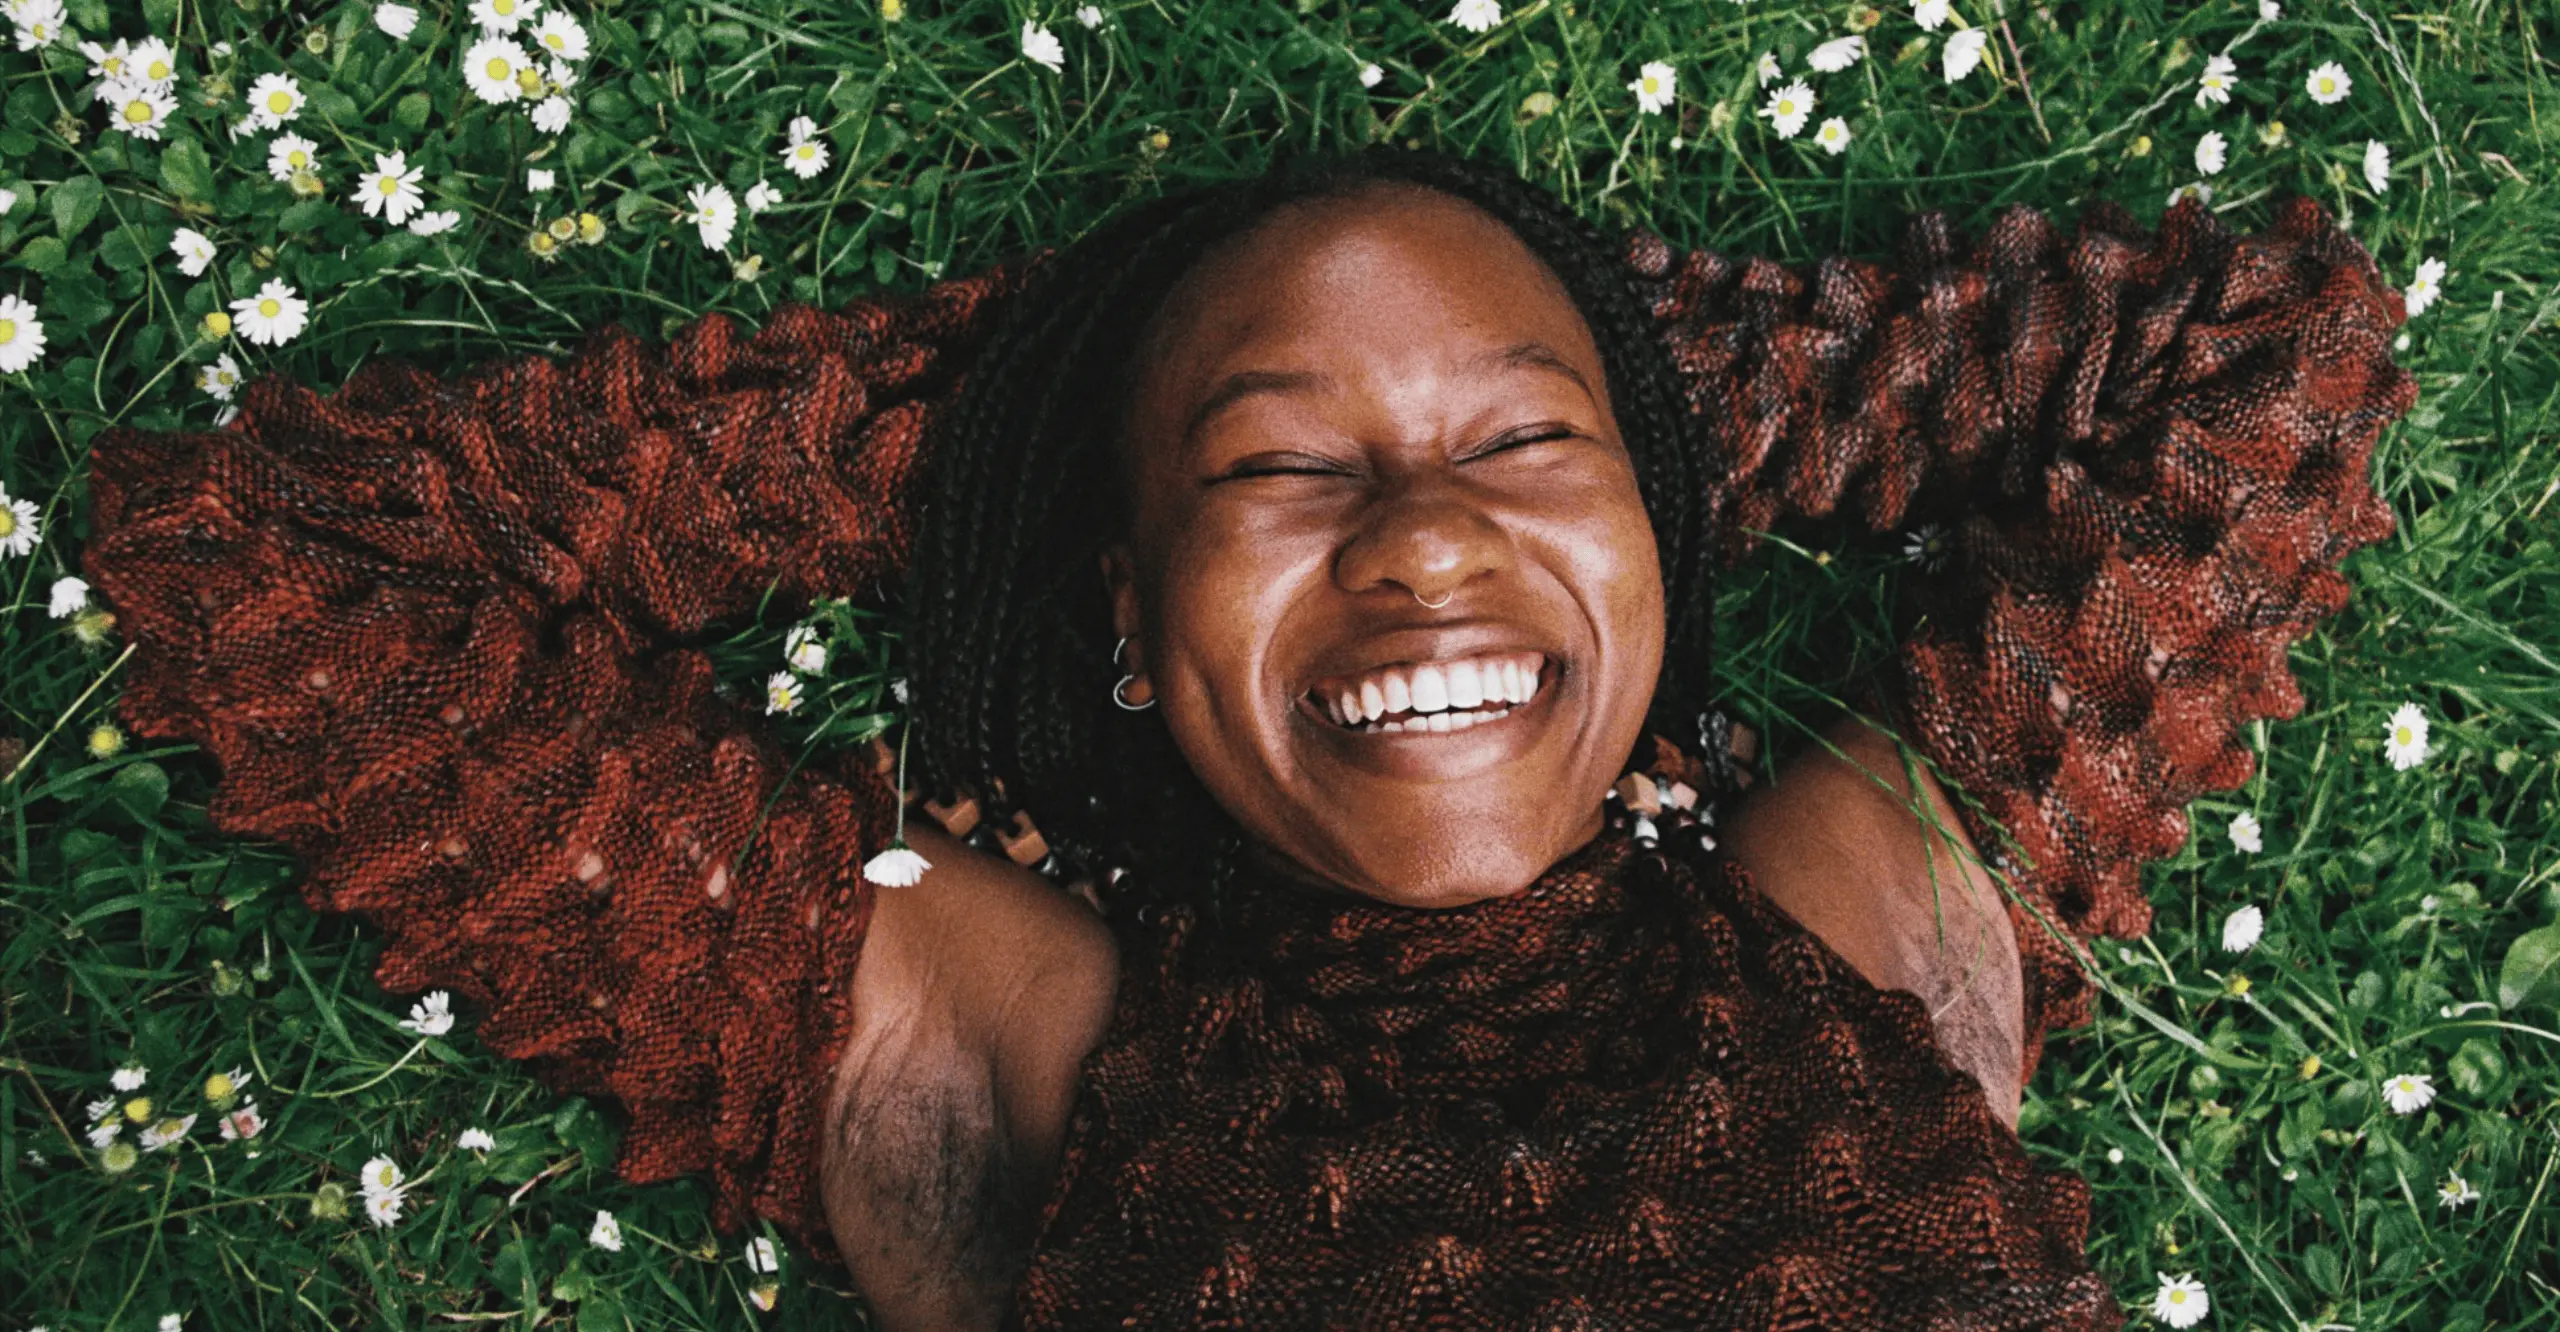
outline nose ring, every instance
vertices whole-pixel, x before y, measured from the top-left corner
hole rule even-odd
[[[1413,594],[1419,604],[1431,609],[1438,609],[1446,606],[1454,596],[1454,587],[1437,602],[1432,602],[1423,599],[1418,590],[1413,590]]]

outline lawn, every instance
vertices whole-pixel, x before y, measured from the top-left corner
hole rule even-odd
[[[2375,456],[2399,533],[2350,560],[2354,604],[2293,651],[2308,708],[2257,733],[2258,777],[2196,807],[2186,850],[2151,870],[2151,937],[2104,948],[2098,1021],[2055,1038],[2020,1125],[2031,1152],[2095,1186],[2091,1257],[2142,1326],[2164,1278],[2193,1274],[2218,1329],[2443,1329],[2560,1327],[2560,502],[2560,196],[2551,185],[2552,12],[2529,4],[2111,4],[1793,5],[1761,0],[1513,4],[1115,3],[1088,10],[914,0],[553,0],[515,30],[522,81],[489,82],[482,24],[464,4],[249,0],[16,0],[0,154],[0,491],[23,504],[0,542],[0,1328],[854,1327],[863,1305],[842,1277],[783,1244],[772,1275],[711,1226],[700,1186],[620,1183],[613,1107],[555,1095],[474,1042],[467,1019],[435,1035],[370,979],[378,944],[361,924],[307,910],[286,857],[212,832],[204,756],[113,729],[126,643],[66,589],[86,528],[86,448],[101,428],[210,429],[240,375],[331,385],[383,356],[439,367],[563,350],[610,322],[658,339],[715,309],[755,324],[791,300],[834,305],[1070,239],[1124,201],[1257,168],[1281,150],[1403,140],[1509,161],[1595,219],[1776,260],[1891,255],[1908,214],[1941,208],[1968,232],[2017,202],[2068,220],[2101,199],[2148,219],[2200,181],[2227,222],[2252,230],[2290,193],[2319,198],[2418,304],[2400,351],[2422,394]],[[1729,580],[1718,672],[1733,709],[1784,742],[1852,672],[1881,657],[1909,535],[1818,525],[1784,533]],[[818,746],[876,730],[896,621],[841,609],[838,659],[785,733]],[[792,622],[780,609],[714,643],[727,677],[758,693]],[[404,1176],[397,1219],[370,1218],[358,1171],[380,1156]],[[2427,721],[2423,759],[2385,752],[2404,705]],[[1815,102],[1799,125],[1769,105],[1799,79]],[[2224,948],[2232,914],[2263,913],[2254,948]],[[146,1100],[101,1149],[91,1124]],[[2404,1074],[2428,1080],[2424,1106],[2389,1089]]]

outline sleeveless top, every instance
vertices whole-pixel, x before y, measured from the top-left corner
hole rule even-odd
[[[1258,871],[1242,875],[1223,930],[1179,906],[1125,936],[1116,1018],[1085,1064],[1058,1179],[1007,1328],[1811,1328],[2118,1328],[2123,1317],[2084,1257],[2089,1191],[2077,1176],[2041,1170],[1939,1047],[1920,999],[1875,988],[1687,828],[1650,850],[1613,827],[1516,894],[1443,911],[1325,898]]]

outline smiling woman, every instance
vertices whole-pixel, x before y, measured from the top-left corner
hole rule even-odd
[[[313,899],[378,921],[390,988],[449,985],[485,1011],[483,1040],[632,1106],[624,1169],[639,1179],[710,1169],[726,1224],[758,1213],[839,1247],[885,1327],[2117,1327],[2121,1314],[2085,1256],[2086,1185],[2030,1161],[2009,1127],[2045,1030],[2086,1016],[2080,941],[2146,928],[2137,868],[2184,838],[2183,803],[2248,775],[2240,727],[2299,709],[2283,649],[2343,598],[2336,561],[2391,527],[2365,476],[2372,439],[2414,396],[2384,347],[2402,303],[2309,200],[2245,238],[2184,202],[2153,237],[2102,205],[2068,242],[2023,208],[1967,246],[1934,214],[1915,221],[1900,272],[1834,259],[1805,272],[1600,234],[1502,168],[1384,149],[1142,205],[1062,253],[900,303],[787,313],[750,341],[705,320],[660,365],[625,336],[446,384],[376,366],[332,400],[261,383],[220,436],[101,435],[90,576],[144,645],[123,707],[138,732],[200,739],[226,769],[217,821],[288,841],[311,863]],[[1959,565],[1875,701],[1919,755],[1853,718],[1745,799],[1709,691],[1710,575],[1777,521],[1846,505],[1881,530],[1918,517],[1953,524]],[[684,639],[761,599],[855,593],[904,567],[917,791],[921,882],[871,885],[855,870],[890,837],[900,793],[861,765],[784,766]],[[1098,914],[1024,865],[1091,880]]]

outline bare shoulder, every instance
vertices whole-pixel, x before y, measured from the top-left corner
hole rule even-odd
[[[1020,1270],[1050,1186],[1083,1059],[1108,1025],[1117,973],[1116,945],[1091,906],[1017,865],[911,823],[908,840],[931,864],[917,885],[880,888],[851,984],[853,1023],[829,1087],[822,1189],[833,1235],[881,1327],[894,1329],[992,1327]]]
[[[1832,727],[1815,747],[1785,765],[1738,810],[1726,832],[1727,844],[1764,893],[1880,989],[1910,991],[1927,1003],[1942,1048],[1954,1064],[1977,1077],[1995,1113],[2014,1125],[2019,1101],[2023,1046],[2023,986],[2014,933],[2003,901],[1941,787],[1921,766],[1907,767],[1894,738],[1852,717]]]

